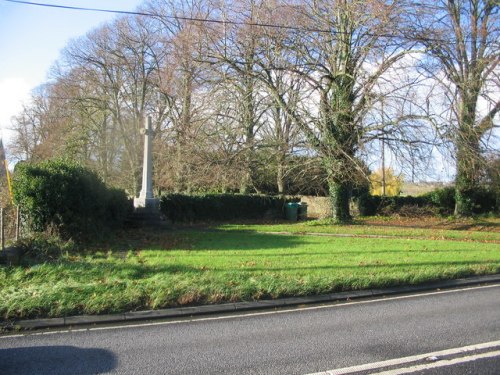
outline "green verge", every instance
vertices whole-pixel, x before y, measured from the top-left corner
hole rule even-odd
[[[429,239],[456,240],[464,241],[495,242],[500,243],[500,231],[482,231],[454,230],[423,228],[415,228],[398,226],[394,225],[389,222],[387,226],[380,225],[376,226],[366,225],[361,221],[359,224],[347,225],[334,225],[328,220],[316,220],[310,221],[293,223],[261,225],[257,224],[253,225],[229,224],[219,226],[218,229],[223,230],[249,230],[267,233],[281,233],[285,232],[295,234],[313,234],[317,233],[324,234],[341,235],[364,236],[388,236],[398,238]],[[500,226],[499,220],[491,220],[483,223],[485,227],[489,226],[494,227]]]
[[[0,315],[5,319],[22,319],[40,317],[56,317],[81,314],[103,314],[145,309],[155,309],[197,304],[207,304],[321,294],[331,292],[420,283],[444,279],[500,272],[500,244],[493,242],[396,238],[371,238],[273,234],[252,230],[237,230],[224,226],[222,230],[204,231],[192,230],[149,233],[139,245],[131,246],[134,250],[99,252],[88,255],[65,256],[54,262],[21,267],[0,267]]]

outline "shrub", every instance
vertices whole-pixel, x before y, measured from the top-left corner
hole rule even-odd
[[[53,262],[59,260],[64,254],[75,252],[75,244],[71,241],[64,242],[60,238],[43,233],[34,233],[31,235],[23,238],[17,241],[15,245],[21,252],[22,259],[22,263],[26,265],[39,263],[40,262]]]
[[[73,238],[77,242],[84,240],[86,236],[96,236],[104,234],[108,230],[117,227],[123,222],[127,213],[128,201],[124,192],[113,189],[108,189],[96,174],[78,165],[62,161],[45,161],[38,164],[21,163],[16,166],[13,182],[14,200],[22,207],[23,221],[31,232],[54,232],[62,238],[67,239]]]
[[[430,205],[430,201],[427,197],[417,196],[418,197],[410,196],[397,196],[393,197],[382,197],[378,208],[378,212],[387,215],[401,214],[403,210],[406,217],[412,212],[422,212],[421,208],[426,207]],[[412,207],[412,209],[408,209],[408,207]]]
[[[356,198],[360,215],[363,216],[371,216],[379,214],[388,215],[415,216],[432,215],[434,214],[447,215],[453,214],[455,205],[455,191],[454,187],[444,187],[420,196],[401,196],[387,197],[375,196],[368,194],[362,194]],[[471,203],[474,214],[494,213],[498,212],[498,197],[495,191],[484,188],[477,188],[471,195]]]
[[[426,197],[431,201],[434,206],[438,207],[439,213],[442,215],[449,215],[453,213],[455,205],[455,191],[454,187],[446,187],[434,190],[424,195]]]
[[[483,187],[474,190],[472,194],[472,204],[473,202],[472,210],[473,214],[498,213],[499,209],[498,205],[498,191],[491,190]]]
[[[283,208],[286,202],[295,201],[299,199],[288,199],[277,196],[255,195],[209,194],[197,195],[169,194],[162,197],[160,201],[160,210],[167,217],[174,222],[217,221],[222,220],[245,219],[277,218],[283,216]]]
[[[472,209],[472,213],[474,214],[497,213],[499,208],[498,203],[499,199],[498,194],[494,189],[490,189],[483,187],[479,187],[470,193],[470,205]],[[445,187],[447,188],[437,189],[425,195],[439,210],[439,213],[443,215],[448,215],[453,214],[456,201],[456,192],[454,187]]]
[[[400,194],[403,183],[403,178],[395,175],[392,168],[385,168],[384,170],[380,169],[374,172],[370,176],[370,194],[375,195],[382,196],[383,192],[383,170],[385,173],[385,192],[386,196],[397,196]]]
[[[361,216],[371,216],[379,214],[388,215],[400,214],[404,216],[418,216],[423,213],[429,213],[434,212],[429,198],[425,196],[420,196],[416,197],[412,196],[398,196],[390,197],[374,196],[369,194],[365,194],[357,199],[359,211]]]
[[[366,192],[366,193],[360,195],[354,198],[355,201],[358,207],[358,211],[360,216],[372,216],[376,215],[381,201],[381,196],[373,196]]]

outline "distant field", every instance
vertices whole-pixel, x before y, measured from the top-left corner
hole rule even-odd
[[[156,232],[129,232],[109,246],[91,254],[81,254],[66,256],[55,262],[21,267],[0,267],[0,314],[5,319],[37,317],[52,317],[81,314],[97,314],[198,304],[207,304],[320,294],[330,292],[419,283],[482,274],[500,273],[500,234],[498,230],[498,220],[492,219],[480,225],[469,223],[469,230],[452,230],[436,228],[414,228],[374,218],[383,222],[378,225],[361,224],[349,226],[330,225],[323,221],[298,224],[254,225],[224,225],[207,228],[189,228]],[[379,238],[362,236],[384,236]]]

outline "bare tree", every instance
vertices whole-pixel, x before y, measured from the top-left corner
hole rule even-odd
[[[481,167],[483,162],[482,154],[487,146],[487,136],[499,125],[494,122],[500,108],[498,89],[500,83],[498,66],[500,59],[500,50],[499,46],[500,34],[498,13],[500,8],[495,0],[440,0],[438,1],[422,1],[412,5],[412,10],[409,14],[408,35],[425,47],[426,55],[419,66],[427,76],[439,81],[441,90],[440,96],[445,99],[450,108],[441,115],[433,114],[437,121],[444,118],[441,122],[441,134],[453,143],[456,166],[456,200],[455,215],[466,216],[472,213],[474,192],[479,184]]]
[[[351,221],[349,206],[352,186],[356,175],[354,171],[363,169],[356,156],[365,135],[364,120],[378,98],[375,88],[379,79],[392,65],[403,57],[405,53],[400,44],[387,37],[388,32],[396,23],[401,10],[399,1],[351,1],[343,0],[332,3],[328,1],[289,2],[289,8],[294,10],[296,19],[302,19],[300,26],[294,25],[295,32],[291,33],[287,46],[293,54],[289,59],[290,64],[285,68],[292,74],[298,74],[307,79],[309,98],[301,101],[301,108],[291,105],[285,97],[281,96],[274,85],[267,85],[282,107],[299,125],[322,160],[328,175],[328,182],[334,217],[340,222]]]
[[[162,188],[182,192],[207,189],[221,191],[258,191],[260,186],[269,186],[281,193],[286,191],[287,173],[297,178],[312,171],[318,175],[317,191],[322,191],[326,179],[334,210],[331,214],[340,222],[350,221],[349,201],[353,185],[367,169],[361,160],[380,139],[401,158],[415,162],[434,146],[427,125],[430,119],[425,103],[416,104],[414,99],[421,81],[413,76],[403,79],[413,45],[394,34],[405,10],[402,0],[219,0],[192,0],[180,3],[174,0],[150,0],[142,9],[152,16],[122,17],[71,43],[66,49],[53,76],[54,80],[17,119],[18,151],[32,158],[64,153],[92,165],[104,179],[128,188],[132,195],[139,191],[142,140],[139,133],[145,113],[155,113],[155,177]],[[447,50],[441,47],[442,38],[428,36],[438,26],[428,23],[430,15],[418,7],[419,13],[412,16],[421,23],[411,30],[413,39],[426,46],[437,63]],[[475,118],[474,127],[484,129],[479,139],[491,129],[498,105],[490,104],[489,111],[482,119]],[[490,57],[481,74],[495,79],[496,65],[491,62],[493,46],[481,52]],[[470,134],[461,129],[453,139],[458,150],[475,148],[468,142],[455,140],[470,138]],[[428,59],[421,62],[435,78],[449,67],[432,70]],[[475,99],[486,93],[492,83],[486,80]],[[465,118],[472,109],[463,110],[457,104],[455,112]],[[443,83],[454,82],[447,76],[441,76]],[[472,95],[470,90],[452,98]],[[461,80],[451,90],[459,90]],[[449,69],[460,66],[452,62]],[[429,148],[419,147],[426,141]]]
[[[281,105],[283,100],[292,111],[296,111],[298,104],[303,98],[306,86],[306,81],[304,77],[285,68],[291,66],[293,56],[286,44],[290,37],[290,29],[285,27],[281,28],[268,27],[262,26],[259,31],[259,54],[257,63],[259,67],[257,78],[264,83],[263,88],[269,94],[267,114],[264,122],[263,133],[263,145],[265,150],[271,150],[271,158],[270,162],[275,168],[277,191],[281,194],[285,193],[286,180],[291,180],[291,174],[298,175],[301,169],[307,169],[306,165],[299,165],[300,158],[296,158],[293,167],[290,163],[290,157],[295,152],[304,152],[307,147],[303,134],[295,120]],[[292,25],[294,12],[281,1],[268,1],[260,8],[259,22],[265,25]]]
[[[194,0],[180,3],[172,0],[152,0],[146,4],[144,9],[152,15],[157,25],[157,32],[161,35],[163,47],[167,55],[167,60],[159,72],[160,82],[158,89],[161,96],[169,103],[168,110],[162,120],[162,137],[165,142],[173,142],[174,147],[175,163],[168,163],[175,169],[174,180],[174,188],[176,192],[185,191],[190,192],[193,187],[192,182],[196,177],[193,155],[197,150],[195,146],[197,142],[196,137],[204,123],[203,111],[206,105],[204,96],[203,77],[206,67],[202,61],[206,35],[204,23],[189,19],[203,19],[208,17],[210,10],[205,0]]]
[[[13,157],[19,160],[36,160],[36,148],[43,140],[43,135],[41,114],[36,109],[34,104],[36,101],[32,94],[32,102],[30,105],[24,104],[21,112],[12,119],[12,129],[15,134],[9,148]]]
[[[255,189],[254,179],[257,167],[256,160],[256,154],[258,139],[258,133],[262,126],[262,118],[265,108],[263,108],[266,95],[255,76],[257,67],[259,38],[257,29],[254,25],[259,19],[259,15],[263,2],[254,0],[236,0],[234,1],[220,1],[216,6],[216,11],[223,22],[212,26],[210,33],[210,41],[207,59],[212,63],[213,70],[218,76],[219,90],[232,93],[231,98],[225,102],[232,108],[231,114],[233,122],[237,124],[237,133],[239,137],[242,172],[240,186],[240,192],[245,193]]]
[[[149,17],[124,17],[116,20],[112,25],[105,25],[70,44],[65,50],[60,69],[60,77],[68,82],[75,78],[70,85],[78,87],[79,103],[96,103],[106,127],[111,126],[114,131],[113,142],[119,141],[122,151],[115,161],[127,177],[120,185],[127,186],[132,195],[136,195],[139,191],[142,143],[139,131],[142,127],[146,112],[155,98],[154,92],[156,73],[163,63],[164,55],[159,46],[158,36],[150,32],[151,25]],[[89,92],[88,86],[94,87],[94,91]],[[101,132],[102,137],[107,132]]]
[[[16,134],[12,143],[11,151],[19,160],[34,161],[34,162],[57,156],[63,155],[70,146],[70,138],[68,134],[70,127],[71,110],[65,105],[66,99],[59,96],[58,90],[60,89],[57,83],[47,83],[36,88],[32,93],[30,101],[24,104],[22,112],[13,119],[13,129]]]
[[[273,98],[270,108],[270,117],[264,128],[266,132],[264,142],[265,146],[271,150],[271,154],[276,168],[276,180],[277,190],[280,195],[286,193],[285,188],[288,173],[293,173],[289,163],[289,157],[296,151],[305,148],[305,142],[297,125],[293,118],[283,109],[278,100]],[[302,85],[300,76],[292,77],[287,77],[284,71],[280,71],[275,75],[271,75],[268,79],[272,79],[277,92],[280,97],[288,97],[287,102],[289,106],[296,106],[301,98],[300,93]]]

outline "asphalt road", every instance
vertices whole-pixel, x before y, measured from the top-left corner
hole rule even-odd
[[[151,324],[122,327],[101,327],[89,330],[62,331],[28,335],[0,336],[0,374],[96,374],[105,373],[128,374],[306,374],[463,347],[500,340],[500,284],[490,286],[360,301],[287,310],[261,312],[230,316],[213,316],[183,321],[155,322]],[[486,348],[455,353],[450,356],[403,363],[396,367],[415,367],[414,374],[499,374],[500,364],[500,342]],[[459,360],[468,355],[469,361],[446,367],[424,368],[420,366],[446,360]],[[376,371],[392,371],[393,367],[381,367]]]

